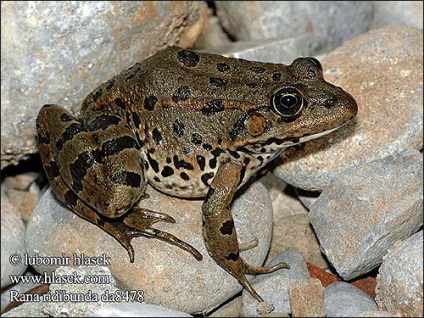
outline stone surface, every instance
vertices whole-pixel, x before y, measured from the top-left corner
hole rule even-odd
[[[126,294],[116,286],[116,282],[107,267],[91,266],[79,266],[75,267],[67,266],[63,266],[56,269],[55,273],[56,277],[66,278],[71,277],[77,278],[76,283],[52,283],[49,287],[49,293],[53,296],[60,297],[64,301],[29,301],[18,307],[11,310],[2,316],[9,317],[121,317],[192,317],[186,313],[144,303],[144,298],[142,292],[135,292]],[[78,297],[84,297],[79,301],[75,301]],[[97,282],[89,283],[86,279]]]
[[[281,252],[290,250],[299,252],[304,256],[305,260],[323,269],[330,267],[325,257],[320,250],[320,245],[311,224],[310,223],[307,214],[299,214],[282,218],[280,218],[274,214],[273,233],[270,250],[267,259],[272,259]]]
[[[14,164],[23,157],[36,151],[34,135],[35,126],[34,120],[41,106],[47,103],[57,103],[75,111],[85,96],[103,82],[127,68],[169,45],[178,44],[185,47],[191,45],[207,25],[207,10],[206,3],[201,1],[112,2],[78,2],[72,1],[50,2],[12,1],[1,3],[2,66],[1,71],[2,82],[1,89],[1,169],[10,163]]]
[[[336,177],[322,193],[318,200],[313,206],[308,216],[320,242],[323,251],[340,276],[347,280],[352,279],[368,272],[380,264],[388,249],[398,240],[407,238],[418,230],[423,223],[423,165],[422,154],[416,151],[408,151],[369,163],[346,169],[343,173]]]
[[[293,191],[293,188],[289,186],[287,188],[287,184],[269,171],[265,175],[260,177],[259,180],[264,184],[268,191],[270,195],[273,207],[274,223],[279,220],[291,216],[301,214],[307,214],[308,211],[299,200]]]
[[[298,2],[274,1],[250,1],[246,2],[230,1],[216,1],[217,14],[226,30],[238,40],[254,40],[278,37],[291,38],[305,33],[310,37],[315,37],[314,42],[317,47],[323,49],[330,49],[336,47],[346,40],[367,30],[370,23],[372,12],[372,3],[355,1],[356,2],[326,2],[322,1],[314,2],[310,1]]]
[[[351,317],[357,313],[372,310],[378,310],[377,306],[373,299],[357,288],[345,282],[336,282],[324,288],[324,299],[327,317]]]
[[[290,302],[292,310],[293,317],[325,317],[326,315],[324,302],[323,295],[323,287],[319,279],[315,278],[304,280],[298,280],[291,286],[289,291],[290,295]]]
[[[19,212],[10,201],[6,194],[2,190],[1,195],[1,289],[11,284],[10,275],[20,275],[24,273],[27,267],[23,261],[24,254],[26,250],[25,245],[25,226]]]
[[[219,54],[229,57],[241,58],[249,60],[276,63],[290,64],[296,58],[300,56],[310,56],[316,54],[316,49],[313,42],[308,35],[300,35],[292,38],[277,38],[261,40],[243,41],[232,42],[226,45],[214,46],[203,49],[208,52]]]
[[[359,36],[355,38],[321,59],[325,80],[340,86],[353,95],[358,104],[358,114],[354,121],[333,133],[318,139],[307,142],[302,151],[291,146],[283,152],[281,163],[273,172],[288,183],[306,190],[323,190],[329,183],[333,177],[348,167],[363,163],[367,163],[383,157],[409,149],[422,149],[423,143],[423,31],[412,27],[404,26],[388,26]]]
[[[291,313],[289,290],[296,279],[309,279],[309,273],[304,258],[300,253],[293,251],[285,251],[265,265],[270,266],[275,265],[280,262],[286,262],[290,267],[290,269],[282,269],[270,274],[264,274],[256,276],[252,281],[252,285],[260,296],[264,299],[264,301],[271,304],[275,307],[274,312],[277,313]],[[241,316],[252,317],[256,317],[260,314],[257,312],[258,302],[245,290],[243,290],[242,297],[242,303]]]
[[[415,234],[401,242],[399,242],[389,250],[379,270],[376,289],[377,295],[376,300],[380,308],[384,309],[397,316],[406,317],[423,317],[423,230]]]
[[[376,310],[368,310],[358,313],[357,312],[354,316],[353,314],[352,317],[397,317],[393,315],[386,311]]]
[[[232,300],[227,303],[226,303],[207,315],[207,317],[240,317],[240,313],[242,302],[242,298],[243,297],[239,296]]]
[[[423,28],[423,1],[373,1],[373,19],[371,25],[372,28],[378,28],[390,24],[399,24],[412,26],[418,28]]]
[[[162,194],[149,188],[147,193],[151,196],[148,200],[142,201],[141,206],[156,211],[168,213],[176,220],[176,224],[157,223],[154,227],[169,232],[198,249],[203,255],[203,261],[196,261],[190,253],[155,239],[135,238],[132,242],[135,252],[135,263],[131,264],[126,250],[114,239],[97,227],[81,219],[71,212],[61,207],[53,198],[50,190],[41,198],[29,222],[26,237],[27,247],[30,254],[38,253],[42,256],[82,253],[88,256],[101,256],[104,252],[111,260],[110,269],[122,290],[143,290],[147,303],[160,305],[189,313],[208,312],[241,290],[241,285],[231,276],[214,262],[205,249],[202,233],[201,200],[184,200]],[[232,204],[232,210],[238,235],[239,242],[248,242],[258,238],[258,247],[241,253],[242,257],[249,263],[255,266],[262,265],[270,245],[272,221],[272,207],[268,193],[261,183],[255,182]],[[38,272],[52,270],[52,267],[34,266]]]
[[[225,45],[229,44],[231,42],[228,36],[224,31],[220,25],[218,17],[213,15],[212,14],[211,10],[208,10],[209,20],[209,25],[208,29],[203,32],[194,44],[193,49],[198,50],[207,49],[211,47]]]

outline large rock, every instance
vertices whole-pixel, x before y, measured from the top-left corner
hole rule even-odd
[[[408,151],[401,154],[347,169],[332,181],[312,207],[308,216],[320,242],[323,251],[340,276],[347,280],[352,279],[366,273],[381,264],[383,257],[396,241],[404,239],[419,230],[423,223],[423,165],[422,154],[416,151]]]
[[[328,286],[324,290],[324,301],[326,309],[326,313],[327,317],[351,317],[358,313],[378,309],[377,305],[372,298],[359,289],[345,282],[335,282]]]
[[[14,205],[9,200],[7,196],[1,191],[1,273],[1,289],[11,284],[12,284],[10,277],[12,275],[18,276],[23,274],[27,267],[24,260],[26,250],[25,245],[25,227],[21,215]]]
[[[376,300],[380,307],[397,316],[406,317],[423,317],[423,232],[422,230],[401,242],[399,242],[387,253],[381,266],[377,278],[377,288],[376,286],[377,295]]]
[[[206,6],[205,2],[141,1],[119,2],[102,1],[92,2],[69,1],[51,2],[12,1],[1,3],[2,54],[1,119],[1,167],[17,162],[21,158],[36,151],[34,136],[34,120],[41,106],[48,103],[57,103],[75,111],[85,96],[103,82],[127,68],[169,45],[178,44],[185,47],[191,45],[203,30],[207,22]]]
[[[203,261],[196,261],[190,253],[156,239],[149,239],[142,237],[133,239],[132,243],[135,251],[135,262],[130,264],[127,252],[117,241],[96,226],[80,218],[60,205],[54,198],[50,190],[41,198],[29,222],[26,235],[27,250],[30,255],[37,253],[41,256],[61,256],[63,252],[67,255],[83,253],[87,256],[101,256],[104,252],[111,261],[109,268],[116,279],[121,289],[128,290],[143,290],[146,303],[159,305],[190,313],[208,312],[241,290],[241,285],[229,274],[215,263],[206,250],[202,233],[201,200],[185,200],[165,195],[148,188],[150,198],[142,202],[141,206],[159,212],[168,213],[176,220],[176,224],[157,223],[154,227],[169,232],[198,249],[203,255]],[[248,242],[258,238],[259,243],[256,248],[242,252],[241,256],[249,263],[255,266],[262,265],[270,245],[272,225],[272,205],[266,188],[260,183],[256,181],[232,203],[232,211],[240,242]],[[52,271],[55,266],[34,266],[38,272]]]
[[[423,34],[422,30],[406,26],[388,26],[359,36],[355,38],[321,59],[325,80],[340,86],[353,95],[358,104],[358,115],[352,123],[326,136],[306,143],[305,147],[301,150],[291,146],[282,153],[282,162],[273,172],[288,183],[306,190],[323,190],[329,183],[333,177],[348,167],[373,161],[404,150],[413,149],[420,150],[423,146]]]
[[[317,49],[331,49],[336,47],[346,40],[357,34],[367,31],[372,17],[372,2],[348,1],[333,2],[317,1],[305,1],[301,2],[281,1],[216,1],[217,14],[226,30],[238,40],[257,40],[277,37],[290,38],[305,34],[311,37],[315,37],[314,42]]]

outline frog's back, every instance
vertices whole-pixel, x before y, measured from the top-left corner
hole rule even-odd
[[[185,107],[191,107],[198,110],[202,110],[208,101],[225,99],[223,106],[227,108],[255,108],[259,105],[268,103],[269,96],[263,96],[264,86],[269,87],[270,83],[277,88],[290,74],[286,72],[287,65],[249,61],[241,59],[228,58],[214,54],[194,52],[175,47],[170,47],[131,67],[102,85],[88,96],[83,103],[82,112],[90,108],[96,108],[118,97],[133,111],[135,107],[138,113],[164,107],[178,107],[183,103]],[[272,91],[272,88],[266,91]]]

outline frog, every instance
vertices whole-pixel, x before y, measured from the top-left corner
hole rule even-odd
[[[173,235],[153,227],[156,222],[176,223],[175,219],[168,214],[139,207],[138,203],[147,198],[146,188],[148,184],[166,195],[203,200],[202,209],[202,230],[207,252],[217,264],[230,274],[259,302],[264,301],[245,276],[273,272],[290,266],[283,262],[273,266],[252,266],[239,255],[243,247],[239,244],[230,206],[237,192],[258,171],[279,156],[284,149],[333,132],[356,117],[358,108],[354,98],[343,89],[324,80],[322,64],[315,57],[298,57],[289,65],[265,62],[251,61],[172,46],[160,51],[103,83],[83,100],[80,115],[74,116],[62,106],[47,103],[40,110],[36,120],[39,150],[43,166],[55,197],[68,208],[84,219],[96,225],[113,237],[127,250],[130,263],[134,262],[134,249],[130,240],[139,236],[158,239],[181,248],[200,261],[203,256],[196,248]]]

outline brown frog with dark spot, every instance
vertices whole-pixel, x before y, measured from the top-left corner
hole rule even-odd
[[[195,248],[172,235],[151,227],[157,221],[176,222],[173,218],[165,214],[133,206],[143,198],[147,184],[169,195],[186,198],[204,198],[203,210],[203,233],[208,252],[219,265],[232,275],[259,301],[263,301],[246,278],[246,274],[269,273],[287,266],[284,262],[272,267],[255,267],[248,264],[240,257],[236,231],[229,207],[235,193],[254,173],[278,156],[284,148],[321,136],[335,130],[353,118],[357,112],[357,105],[351,95],[324,80],[321,63],[314,58],[298,58],[290,65],[255,62],[170,47],[139,63],[103,84],[86,98],[79,117],[75,117],[58,105],[43,105],[37,119],[39,145],[42,161],[53,191],[59,200],[80,216],[95,224],[118,240],[128,251],[131,263],[134,261],[134,250],[130,243],[132,238],[140,236],[160,239],[190,252],[199,261],[203,257]]]

